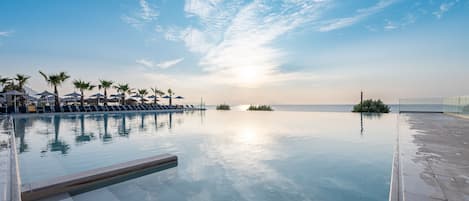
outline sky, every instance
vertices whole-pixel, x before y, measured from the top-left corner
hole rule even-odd
[[[164,90],[171,88],[177,94],[185,97],[184,103],[198,103],[202,97],[207,104],[345,104],[356,103],[364,90],[365,98],[383,99],[386,103],[397,103],[399,98],[440,97],[469,94],[469,0],[371,0],[349,1],[327,0],[263,0],[259,1],[239,0],[127,0],[119,1],[1,0],[0,5],[0,76],[13,76],[17,73],[31,75],[28,86],[37,91],[51,90],[39,74],[38,69],[48,73],[67,72],[72,78],[60,87],[61,94],[73,91],[72,80],[80,79],[97,84],[100,79],[112,80],[118,83],[128,83],[133,88],[144,88],[157,87]]]

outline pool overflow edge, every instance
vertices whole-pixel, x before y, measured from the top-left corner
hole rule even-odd
[[[160,155],[134,160],[117,164],[73,174],[63,176],[44,181],[41,181],[22,185],[22,191],[21,196],[23,201],[31,201],[49,197],[63,193],[68,193],[75,194],[85,192],[116,183],[148,174],[177,166],[178,162],[177,156],[169,154]]]

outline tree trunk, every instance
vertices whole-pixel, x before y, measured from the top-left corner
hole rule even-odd
[[[105,106],[109,105],[107,103],[107,91],[105,87],[104,90],[104,106]]]
[[[55,100],[55,106],[58,107],[60,106],[59,97],[57,86],[58,85],[54,85]]]
[[[121,94],[122,98],[122,105],[125,105],[125,94],[123,93]]]
[[[170,95],[169,102],[169,106],[173,105],[172,104],[172,97]]]
[[[82,89],[81,92],[81,106],[84,106],[84,93]]]

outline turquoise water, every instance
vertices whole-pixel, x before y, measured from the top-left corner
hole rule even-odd
[[[210,110],[205,112],[193,112],[164,114],[148,113],[66,115],[54,116],[15,117],[16,131],[19,154],[20,170],[23,184],[144,157],[165,153],[176,154],[179,158],[179,165],[173,168],[103,188],[119,200],[321,200],[325,201],[346,200],[352,201],[387,200],[388,196],[393,150],[396,130],[396,114],[363,117],[363,131],[361,127],[361,119],[359,114],[335,112],[263,112],[217,111]],[[77,199],[84,196],[94,196],[92,191],[81,195],[76,195]]]

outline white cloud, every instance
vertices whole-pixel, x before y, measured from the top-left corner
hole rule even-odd
[[[0,37],[5,37],[12,36],[10,35],[14,32],[12,31],[0,31]]]
[[[385,24],[384,29],[389,30],[393,30],[398,28],[398,27],[394,22],[387,20],[386,25]]]
[[[161,62],[156,65],[158,67],[164,69],[169,68],[179,63],[185,59],[183,58],[177,58],[179,59],[170,60]]]
[[[279,68],[283,61],[282,56],[286,54],[280,49],[272,47],[273,42],[281,36],[317,18],[321,8],[329,1],[313,1],[292,0],[284,1],[280,7],[273,7],[269,2],[261,1],[255,1],[245,5],[242,1],[223,2],[218,0],[187,0],[185,7],[185,12],[189,18],[196,18],[202,26],[196,28],[192,26],[185,28],[170,27],[164,32],[166,40],[177,41],[183,41],[190,51],[203,54],[199,64],[203,70],[209,73],[205,78],[213,81],[236,85],[251,86],[298,78],[299,74],[293,73],[282,73]]]
[[[140,0],[141,11],[140,16],[143,19],[149,21],[154,20],[158,15],[158,13],[150,6],[146,0]]]
[[[155,63],[155,62],[149,60],[143,59],[136,60],[136,63],[144,66],[148,68],[153,68],[158,67],[156,68],[166,69],[171,67],[179,63],[185,59],[183,58],[179,58],[177,59],[165,61],[159,63]]]
[[[356,10],[356,14],[354,16],[342,18],[339,18],[327,21],[325,23],[323,26],[319,27],[319,31],[324,32],[332,31],[335,30],[347,27],[355,24],[363,20],[367,17],[376,13],[380,12],[380,11],[396,2],[396,0],[380,0],[379,2],[371,7],[363,9]]]
[[[154,20],[156,20],[159,14],[153,6],[149,4],[146,0],[140,0],[139,3],[140,8],[139,8],[138,12],[135,13],[131,15],[123,15],[121,18],[124,22],[136,28],[140,28],[147,23],[151,22]]]
[[[440,5],[438,10],[434,12],[433,11],[433,16],[434,15],[439,19],[443,17],[444,13],[448,12],[453,6],[459,2],[459,0],[454,0],[456,1],[452,1],[443,3]]]

